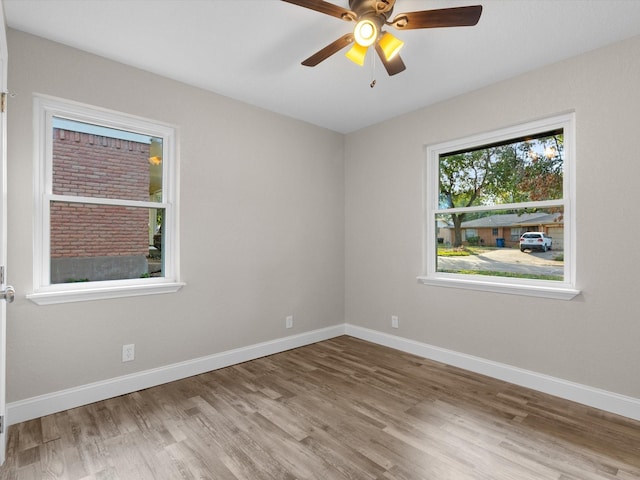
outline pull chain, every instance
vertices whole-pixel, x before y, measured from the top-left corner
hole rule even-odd
[[[374,88],[376,84],[375,73],[375,68],[376,60],[375,55],[372,56],[371,69],[371,79],[370,88]]]

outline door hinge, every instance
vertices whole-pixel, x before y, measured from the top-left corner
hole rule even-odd
[[[0,434],[4,433],[4,416],[0,416]]]
[[[7,102],[7,92],[1,92],[0,97],[0,111],[1,113],[5,113],[6,112]]]
[[[0,285],[4,285],[4,266],[0,266]]]

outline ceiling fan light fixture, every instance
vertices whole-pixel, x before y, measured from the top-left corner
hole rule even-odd
[[[405,43],[388,32],[385,32],[379,42],[379,45],[383,52],[387,61],[391,61],[399,52],[402,48]]]
[[[353,31],[344,35],[301,62],[305,66],[315,66],[349,45],[353,45],[346,56],[359,65],[363,65],[368,47],[373,46],[388,74],[392,76],[404,71],[406,66],[398,53],[404,43],[383,30],[386,26],[401,30],[429,29],[434,28],[470,26],[476,25],[480,19],[483,9],[481,5],[442,8],[401,13],[392,18],[396,0],[348,0],[349,9],[337,5],[325,0],[281,0],[296,5],[347,21],[356,23]]]
[[[359,43],[354,43],[352,47],[345,55],[348,58],[353,62],[361,66],[363,66],[368,47],[360,45]]]
[[[378,36],[378,26],[370,19],[366,18],[359,21],[356,25],[354,29],[354,36],[356,43],[363,47],[367,47],[373,44],[376,40]]]

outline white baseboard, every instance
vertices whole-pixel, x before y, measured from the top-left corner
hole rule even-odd
[[[481,374],[579,403],[640,421],[640,399],[619,394],[519,368],[423,343],[365,328],[347,324],[345,324],[345,334],[364,340],[381,345]]]
[[[345,334],[345,324],[335,326],[269,341],[216,354],[110,379],[6,404],[6,424],[11,425],[32,419],[151,387],[259,358],[336,337]]]
[[[640,420],[640,399],[625,396],[488,360],[350,324],[343,324],[261,343],[191,360],[60,391],[6,404],[6,424],[11,425],[43,416],[192,376],[343,335],[347,335],[485,375],[634,419]]]

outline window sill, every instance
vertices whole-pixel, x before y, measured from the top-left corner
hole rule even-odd
[[[169,282],[165,283],[128,285],[100,286],[93,286],[85,288],[70,289],[72,288],[43,290],[32,293],[26,295],[26,298],[38,305],[46,305],[75,302],[99,300],[137,296],[161,294],[174,293],[181,289],[185,284],[181,282]]]
[[[563,300],[571,300],[582,292],[569,287],[561,286],[557,287],[553,286],[534,284],[529,285],[519,284],[500,283],[463,278],[441,278],[417,277],[418,282],[428,285],[453,288],[457,288],[497,293],[548,298]]]

